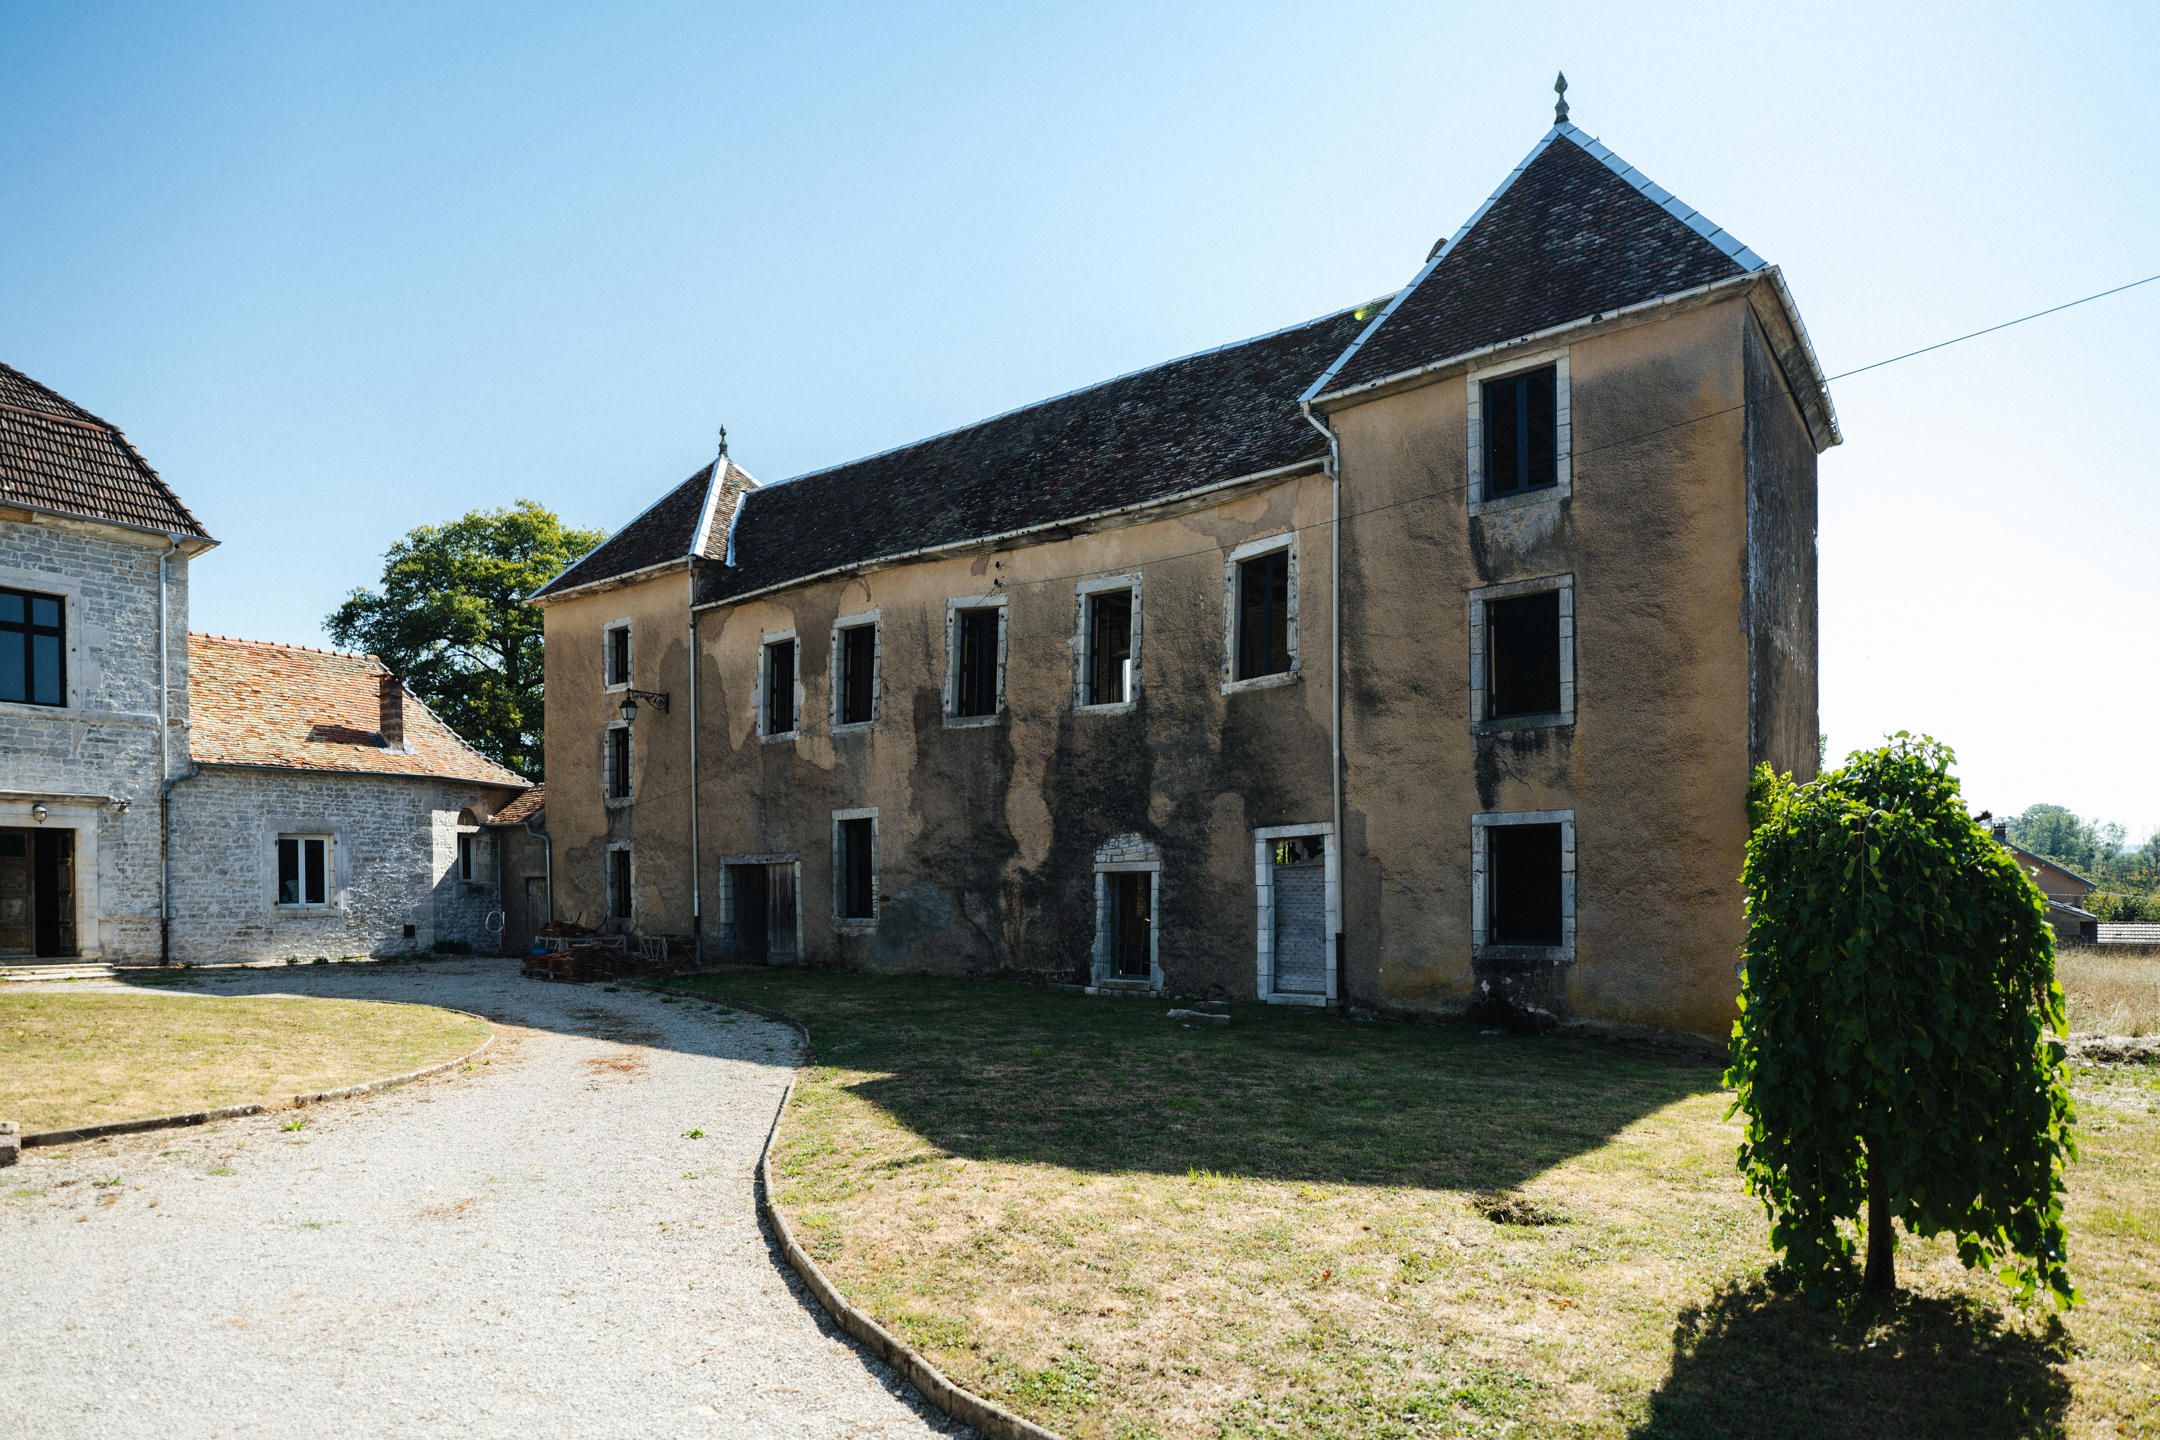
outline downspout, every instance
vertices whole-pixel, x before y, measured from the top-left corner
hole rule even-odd
[[[1330,712],[1332,823],[1336,851],[1338,924],[1344,899],[1346,863],[1343,721],[1343,662],[1341,652],[1341,554],[1343,519],[1343,491],[1338,438],[1331,425],[1315,416],[1308,400],[1300,400],[1301,413],[1327,440],[1326,470],[1331,483],[1330,570]],[[1345,929],[1338,928],[1333,936],[1332,1001],[1343,1004]]]
[[[173,777],[170,750],[170,678],[169,607],[170,559],[180,551],[181,541],[177,534],[167,534],[168,547],[159,556],[158,622],[160,771],[159,776],[160,966],[171,965],[170,841],[169,830],[170,794],[181,777]]]
[[[689,795],[689,835],[690,841],[693,966],[703,969],[698,744],[699,721],[698,676],[699,671],[697,592],[699,557],[692,553],[687,564],[688,630],[688,716],[689,730],[688,761],[690,770]]]

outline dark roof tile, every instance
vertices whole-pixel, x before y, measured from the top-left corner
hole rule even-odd
[[[157,532],[207,540],[209,534],[118,429],[18,371],[0,363],[0,504],[12,503]]]
[[[541,598],[612,580],[688,556],[705,513],[715,462],[706,464],[605,541],[536,591],[533,598]],[[758,483],[739,467],[727,461],[700,557],[721,560],[734,508]]]

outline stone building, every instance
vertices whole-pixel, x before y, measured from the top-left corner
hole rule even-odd
[[[234,960],[421,950],[448,942],[493,947],[489,913],[508,908],[497,888],[503,828],[487,825],[526,782],[470,750],[373,658],[188,634],[188,563],[215,542],[117,429],[16,371],[0,365],[0,959]]]
[[[488,822],[526,789],[526,781],[468,747],[374,656],[197,634],[189,637],[192,707],[191,774],[175,791],[171,831],[174,959],[187,962],[421,952],[448,946],[493,951],[499,943],[499,839]]]
[[[1839,438],[1823,378],[1780,272],[1563,118],[1395,295],[1160,365],[854,462],[761,488],[725,460],[702,469],[535,595],[546,612],[550,814],[558,914],[652,932],[697,932],[706,956],[1042,978],[1126,990],[1439,1012],[1486,1006],[1723,1034],[1733,1015],[1748,772],[1757,760],[1809,776],[1816,760],[1815,458]]]
[[[161,831],[166,781],[185,766],[188,711],[187,592],[189,562],[216,542],[117,428],[11,368],[0,364],[0,957],[157,958],[162,906]]]

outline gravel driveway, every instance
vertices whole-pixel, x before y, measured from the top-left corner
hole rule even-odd
[[[771,1252],[755,1218],[752,1169],[796,1056],[792,1033],[765,1020],[632,992],[522,980],[507,960],[214,971],[195,987],[209,993],[295,993],[433,1002],[482,1013],[497,1023],[487,1063],[366,1098],[187,1129],[32,1152],[0,1177],[0,1436],[115,1437],[616,1436],[886,1437],[966,1434],[836,1332]]]

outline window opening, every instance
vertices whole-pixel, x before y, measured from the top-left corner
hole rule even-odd
[[[626,725],[609,728],[606,744],[606,794],[611,798],[628,798],[631,793],[632,769],[631,731]]]
[[[1088,610],[1087,642],[1088,646],[1087,692],[1082,703],[1097,705],[1125,703],[1132,698],[1131,682],[1133,595],[1130,589],[1095,592],[1084,597]]]
[[[1549,714],[1562,711],[1560,591],[1549,590],[1487,602],[1488,718]]]
[[[0,701],[63,707],[66,700],[65,616],[63,597],[0,587]]]
[[[870,817],[843,819],[837,822],[839,893],[838,919],[872,919],[875,915],[874,876],[874,822]]]
[[[277,904],[283,907],[300,908],[322,907],[328,904],[327,865],[329,842],[327,836],[280,836],[277,843],[278,880]]]
[[[1481,383],[1481,409],[1484,450],[1484,499],[1491,500],[1558,485],[1557,448],[1557,395],[1556,366],[1547,366]]]
[[[873,624],[844,628],[840,633],[839,723],[845,725],[870,723],[874,718],[876,650],[877,632]]]
[[[632,635],[630,626],[620,626],[608,630],[606,637],[606,683],[611,686],[625,686],[631,683],[632,655]]]
[[[981,607],[956,611],[956,665],[954,715],[961,718],[991,716],[998,712],[997,649],[1001,610],[995,607]]]
[[[1558,946],[1564,942],[1562,895],[1562,825],[1550,824],[1494,825],[1488,830],[1488,941],[1499,945]]]
[[[1289,551],[1282,549],[1241,561],[1238,568],[1237,679],[1250,679],[1289,671]]]
[[[785,735],[796,730],[795,696],[796,644],[793,639],[785,639],[767,643],[765,714],[766,719],[765,734],[769,736]]]
[[[632,916],[633,889],[632,884],[632,854],[628,848],[615,848],[608,853],[608,897],[610,918],[627,922]]]

